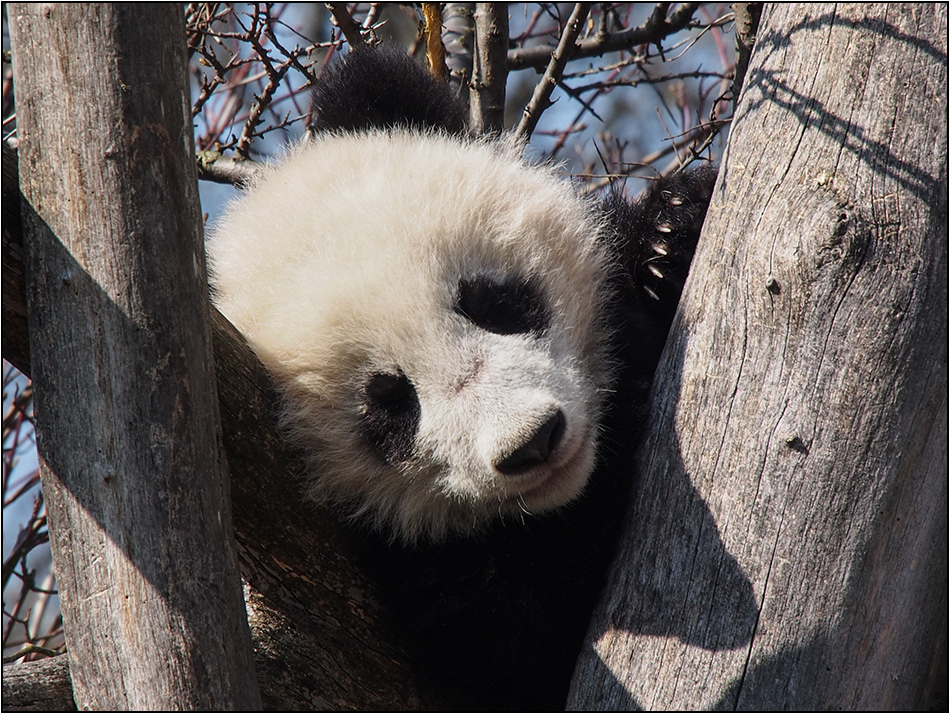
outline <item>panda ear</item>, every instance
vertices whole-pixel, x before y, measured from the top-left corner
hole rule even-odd
[[[366,46],[350,52],[344,60],[327,65],[312,96],[313,121],[312,128],[318,131],[364,131],[376,128],[406,127],[422,130],[435,129],[461,135],[465,131],[463,107],[446,83],[437,79],[405,53],[387,48]]]

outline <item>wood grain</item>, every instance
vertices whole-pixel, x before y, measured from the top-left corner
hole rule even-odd
[[[652,398],[652,422],[638,461],[642,481],[620,554],[575,676],[570,707],[582,709],[914,709],[926,705],[936,676],[945,680],[947,596],[947,6],[769,4],[764,13],[710,212]]]

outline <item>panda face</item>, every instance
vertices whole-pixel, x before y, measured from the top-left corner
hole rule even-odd
[[[268,171],[216,226],[208,243],[218,307],[246,336],[284,394],[283,429],[310,458],[310,490],[313,495],[406,541],[471,531],[492,519],[536,514],[566,504],[580,493],[593,469],[603,393],[611,381],[603,344],[606,260],[594,211],[548,168],[525,166],[514,146],[396,130],[389,132],[325,136],[297,149],[279,166]]]

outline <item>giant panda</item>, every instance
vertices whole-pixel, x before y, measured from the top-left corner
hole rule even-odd
[[[574,662],[604,576],[632,478],[630,459],[650,380],[666,337],[716,174],[708,167],[658,181],[635,203],[615,192],[601,202],[579,196],[555,166],[530,164],[511,138],[467,136],[460,106],[447,87],[402,53],[366,48],[327,68],[315,92],[313,136],[264,172],[213,228],[208,245],[215,302],[260,356],[283,396],[282,431],[309,459],[303,487],[357,530],[365,546],[365,566],[384,591],[394,624],[404,632],[420,676],[450,708],[507,711],[563,708]]]

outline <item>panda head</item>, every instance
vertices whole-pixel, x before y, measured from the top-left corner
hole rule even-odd
[[[424,128],[396,127],[323,132],[268,169],[216,225],[208,244],[217,306],[247,338],[284,395],[284,433],[309,457],[312,494],[396,537],[408,541],[473,531],[495,519],[537,514],[562,506],[579,495],[593,470],[604,393],[612,384],[605,343],[607,257],[597,212],[549,167],[525,164],[516,145],[502,140],[478,140]]]

